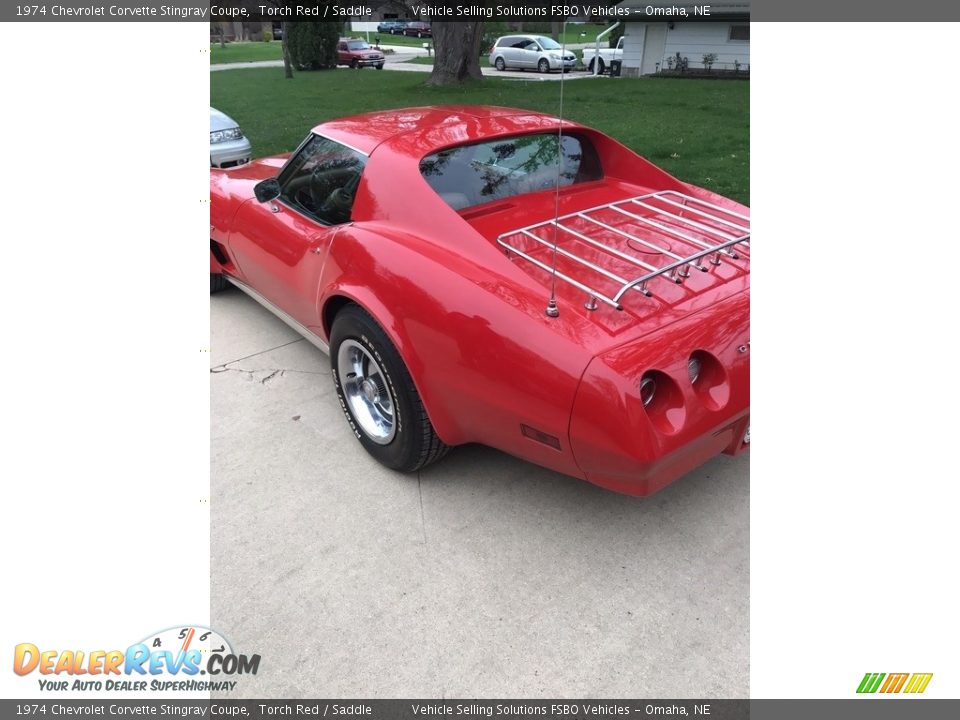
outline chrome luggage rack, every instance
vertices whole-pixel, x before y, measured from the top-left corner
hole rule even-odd
[[[733,260],[742,259],[735,246],[742,244],[748,247],[750,238],[749,217],[706,201],[672,190],[651,193],[587,209],[503,233],[497,237],[497,242],[506,249],[508,256],[512,253],[587,294],[586,309],[596,310],[598,300],[618,310],[623,310],[621,300],[628,291],[636,290],[649,298],[652,294],[648,286],[653,279],[660,278],[679,284],[689,277],[691,267],[706,273],[710,268],[701,261],[708,257],[708,265],[719,266],[723,257]],[[615,292],[601,290],[556,269],[555,264],[561,259],[598,274],[619,287]],[[629,249],[668,260],[663,266],[651,264],[630,253]],[[628,267],[640,267],[645,273],[632,279],[622,276]],[[536,250],[549,257],[550,263],[532,256]],[[668,240],[688,248],[676,253]],[[573,245],[585,245],[580,254],[574,252]],[[618,242],[620,247],[611,246],[611,238]],[[583,250],[592,256],[593,260],[584,257]],[[638,250],[630,244],[645,248]]]

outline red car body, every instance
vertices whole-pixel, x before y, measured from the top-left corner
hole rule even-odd
[[[341,38],[338,43],[338,65],[354,68],[373,67],[382,69],[386,58],[381,50],[369,46],[366,42],[358,38]]]
[[[430,23],[417,21],[410,22],[404,27],[403,34],[407,36],[411,36],[421,38],[427,38],[432,37],[432,29]]]
[[[574,133],[593,144],[602,169],[601,178],[561,188],[544,188],[457,210],[433,189],[420,170],[424,157],[474,141],[562,131],[557,118],[509,108],[458,106],[387,111],[325,122],[312,131],[366,155],[349,223],[323,227],[279,201],[257,202],[253,187],[279,173],[287,158],[275,156],[227,170],[211,169],[211,269],[261,300],[323,348],[329,341],[334,318],[346,304],[357,304],[374,318],[402,357],[437,435],[447,446],[479,442],[545,467],[629,495],[651,494],[719,453],[741,453],[749,444],[749,243],[733,227],[748,224],[749,208],[674,178],[601,132],[563,120],[562,134]],[[580,263],[562,255],[569,242],[563,237],[554,250],[515,230],[562,216],[582,220],[580,213],[638,197],[682,198],[681,222],[663,221],[670,213],[635,207],[637,217],[611,229],[653,267],[667,267],[671,257],[625,237],[668,222],[681,237],[698,223],[742,240],[680,266],[680,277],[659,275],[622,293],[615,307],[608,302],[620,282],[590,286],[603,292],[589,293],[523,258],[531,254],[572,280]],[[700,248],[671,236],[666,251],[685,258]],[[646,378],[656,379],[655,393],[645,406],[640,387]],[[559,316],[545,313],[553,284]],[[699,370],[694,382],[691,361],[696,356]],[[639,200],[654,208],[661,201]]]

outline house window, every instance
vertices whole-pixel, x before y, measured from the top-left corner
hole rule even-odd
[[[729,40],[734,41],[744,41],[749,42],[750,38],[750,24],[746,24],[742,25],[730,25]]]

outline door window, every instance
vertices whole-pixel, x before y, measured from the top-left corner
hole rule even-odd
[[[326,225],[349,222],[355,195],[366,161],[366,156],[351,148],[319,135],[313,135],[285,167],[279,178],[281,189],[281,201]]]

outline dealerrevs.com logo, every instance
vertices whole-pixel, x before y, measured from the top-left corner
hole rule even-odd
[[[867,672],[864,676],[855,692],[870,694],[874,693],[891,694],[901,693],[912,694],[923,693],[933,676],[933,673],[871,673]]]
[[[226,639],[214,630],[201,626],[183,626],[170,628],[152,634],[122,650],[68,650],[42,649],[31,643],[22,643],[15,646],[13,668],[16,675],[27,676],[36,673],[40,689],[48,691],[230,691],[236,687],[238,681],[230,678],[258,673],[260,654],[246,655],[236,653]]]

